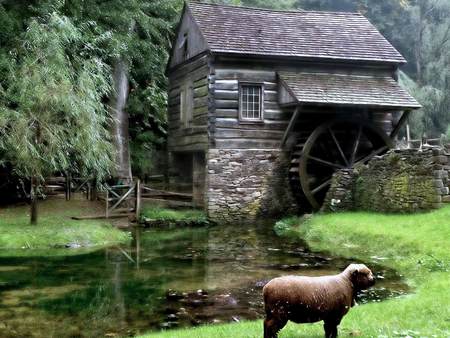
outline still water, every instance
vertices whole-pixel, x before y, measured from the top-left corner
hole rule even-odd
[[[261,318],[263,314],[261,293],[263,285],[273,277],[289,274],[323,275],[336,273],[347,266],[350,261],[325,254],[312,253],[300,242],[277,237],[269,227],[237,227],[140,231],[135,233],[133,242],[128,246],[116,247],[87,254],[69,257],[0,258],[0,334],[1,338],[16,337],[116,337],[131,336],[151,330],[199,325],[207,323],[236,322],[241,320]],[[379,278],[377,285],[369,292],[359,295],[360,302],[376,301],[405,294],[407,287],[395,272],[369,262],[371,268]]]

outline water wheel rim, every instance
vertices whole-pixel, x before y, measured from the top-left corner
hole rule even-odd
[[[371,158],[384,152],[393,147],[393,141],[383,130],[373,125],[373,122],[366,120],[335,119],[321,125],[314,130],[305,142],[299,164],[299,175],[301,187],[306,198],[314,210],[319,210],[321,206],[315,197],[316,193],[325,189],[331,184],[331,177],[327,180],[321,183],[312,190],[309,183],[308,164],[310,160],[317,161],[336,169],[349,169],[358,163],[367,162]],[[333,126],[338,124],[345,125],[345,124],[358,126],[358,135],[357,140],[360,141],[362,131],[366,130],[371,132],[373,136],[377,136],[384,145],[377,149],[373,153],[356,160],[356,153],[358,148],[358,144],[354,145],[356,150],[352,150],[352,156],[349,161],[344,157],[342,149],[337,149],[346,164],[345,166],[330,162],[322,159],[314,158],[314,156],[309,155],[316,143],[319,137],[330,130],[333,131]],[[335,135],[331,131],[331,137],[335,140]]]

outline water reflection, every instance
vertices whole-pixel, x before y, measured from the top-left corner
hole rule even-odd
[[[249,228],[236,226],[199,229],[135,231],[131,245],[119,248],[112,248],[81,256],[69,257],[21,259],[0,258],[0,327],[3,337],[79,337],[128,336],[154,329],[196,325],[205,323],[226,322],[260,318],[262,314],[261,288],[271,278],[287,274],[299,274],[318,275],[337,273],[350,262],[342,259],[309,252],[302,243],[289,241],[274,236],[270,228],[264,227]],[[395,273],[378,266],[372,266],[376,274],[385,277],[374,290],[360,295],[360,302],[375,301],[405,293],[406,287]]]

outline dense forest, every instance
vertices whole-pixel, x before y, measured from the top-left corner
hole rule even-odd
[[[112,146],[129,136],[131,160],[133,175],[141,176],[149,172],[154,164],[152,153],[163,148],[166,132],[166,79],[164,73],[174,29],[183,5],[183,0],[69,0],[0,0],[0,106],[0,166],[12,165],[17,175],[39,180],[51,173],[70,170],[83,174],[108,175],[114,162]],[[348,11],[358,11],[364,14],[408,60],[401,76],[402,85],[407,86],[424,107],[410,118],[411,129],[414,137],[448,134],[450,118],[450,0],[279,0],[275,1],[255,0],[221,0],[208,2],[280,9]],[[114,126],[118,113],[123,115],[130,127]],[[127,159],[121,159],[126,165]]]

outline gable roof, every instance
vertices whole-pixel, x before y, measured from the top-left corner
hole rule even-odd
[[[188,9],[199,27],[212,52],[305,58],[313,58],[396,63],[407,63],[402,56],[363,15],[356,13],[326,12],[310,11],[280,11],[243,7],[218,5],[193,2],[188,3]]]
[[[384,108],[405,108],[416,109],[422,106],[391,77],[377,76],[317,73],[295,72],[279,72],[278,74],[283,84],[294,97],[297,103],[314,104],[349,105],[366,106]]]

